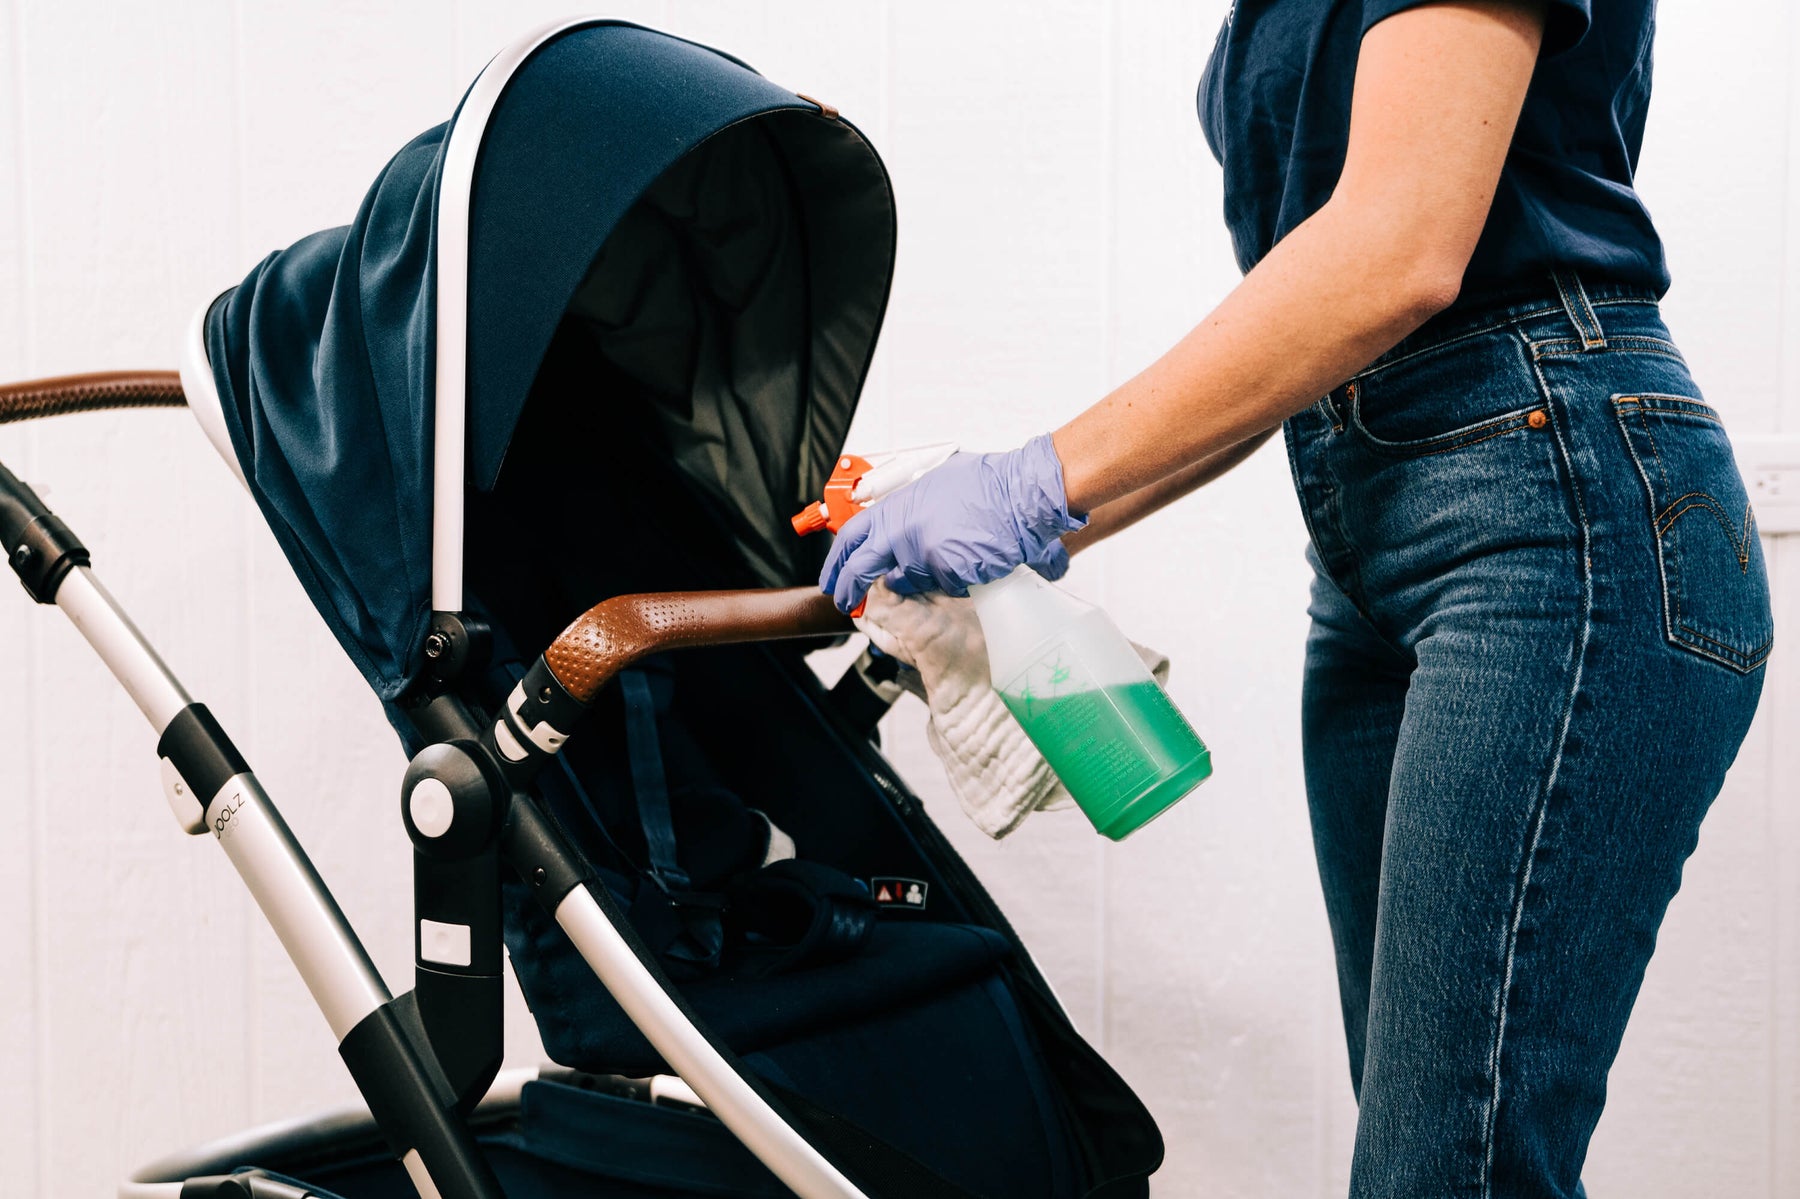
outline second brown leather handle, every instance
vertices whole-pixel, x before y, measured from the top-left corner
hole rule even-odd
[[[665,649],[832,635],[851,631],[850,619],[838,612],[831,598],[811,586],[790,589],[651,593],[615,597],[595,606],[569,626],[543,654],[545,664],[565,690],[580,703],[588,704],[617,672],[635,659]]]
[[[184,405],[186,399],[175,371],[114,371],[36,380],[0,385],[0,424],[53,415],[113,408]]]

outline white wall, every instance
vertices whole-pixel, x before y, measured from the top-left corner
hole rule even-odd
[[[621,14],[731,49],[782,83],[828,100],[867,130],[891,165],[903,237],[891,317],[853,443],[872,449],[948,437],[999,447],[1056,424],[1153,357],[1235,281],[1214,169],[1193,119],[1193,88],[1226,3],[665,2],[618,4]],[[1083,559],[1073,578],[1136,636],[1173,652],[1175,694],[1216,750],[1218,778],[1133,843],[1105,845],[1072,816],[1042,818],[996,847],[963,823],[921,738],[922,709],[909,703],[885,728],[892,753],[1013,916],[1086,1032],[1159,1114],[1170,1149],[1158,1196],[1341,1195],[1354,1118],[1297,765],[1297,697],[1303,618],[1302,528],[1276,448],[1206,493]],[[187,312],[269,250],[350,215],[379,166],[413,133],[444,118],[487,54],[561,4],[413,0],[295,5],[0,0],[0,379],[170,363]],[[0,1197],[100,1195],[130,1166],[177,1145],[351,1095],[323,1025],[213,846],[177,835],[158,795],[151,734],[65,622],[0,585],[0,816],[11,842],[0,883]],[[111,586],[248,752],[392,982],[404,983],[408,960],[406,847],[393,810],[401,757],[371,698],[310,609],[267,532],[185,416],[150,412],[0,430],[0,457],[36,484],[86,539]],[[1800,749],[1800,668],[1778,653],[1762,712],[1673,906],[1619,1064],[1588,1172],[1596,1196],[1800,1196]],[[1800,57],[1800,16],[1788,0],[1667,4],[1643,188],[1668,237],[1678,283],[1666,309],[1704,384],[1738,431],[1800,431],[1800,95],[1787,82]],[[1770,544],[1786,640],[1800,634],[1800,546]],[[515,1018],[511,1056],[533,1060],[534,1035]]]

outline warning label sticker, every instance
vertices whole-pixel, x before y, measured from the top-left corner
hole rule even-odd
[[[923,880],[895,877],[874,877],[869,880],[869,889],[876,902],[883,907],[896,907],[922,910],[926,907],[929,884]]]

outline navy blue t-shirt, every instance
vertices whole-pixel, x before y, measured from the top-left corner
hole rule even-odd
[[[1650,93],[1654,0],[1571,0],[1552,0],[1546,38],[1486,225],[1466,274],[1458,308],[1541,291],[1552,268],[1575,268],[1589,278],[1639,286],[1660,296],[1670,284],[1661,242],[1633,184]],[[1241,268],[1247,272],[1285,235],[1325,204],[1336,186],[1345,158],[1355,73],[1362,36],[1379,21],[1430,0],[1237,0],[1201,80],[1198,104],[1207,139],[1225,171],[1225,213]]]

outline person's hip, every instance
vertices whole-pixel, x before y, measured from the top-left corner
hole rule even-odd
[[[1769,651],[1772,628],[1767,583],[1752,511],[1718,411],[1706,402],[1648,295],[1558,275],[1540,300],[1458,317],[1423,329],[1286,424],[1296,488],[1322,569],[1394,646],[1406,652],[1456,613],[1494,620],[1508,613],[1604,623],[1658,636],[1667,646],[1739,673],[1758,669]]]

